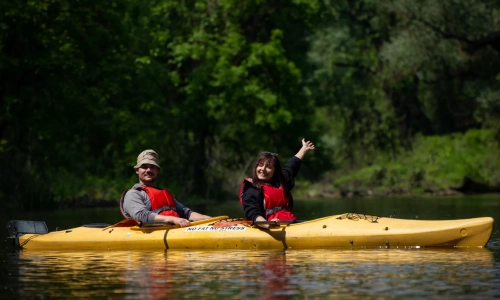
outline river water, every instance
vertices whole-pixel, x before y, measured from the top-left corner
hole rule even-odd
[[[428,220],[456,219],[489,216],[495,218],[496,222],[492,237],[485,248],[357,249],[331,249],[272,251],[78,251],[41,251],[15,250],[3,238],[0,250],[0,299],[66,299],[70,298],[89,299],[340,299],[362,298],[377,299],[395,298],[402,299],[485,299],[500,298],[500,195],[453,197],[324,199],[296,201],[295,211],[300,219],[312,219],[330,215],[353,212],[387,217],[394,214],[398,218]],[[100,208],[45,212],[2,214],[0,220],[4,224],[11,219],[45,220],[49,230],[72,228],[89,223],[114,223],[122,219],[118,209]],[[195,209],[210,215],[242,216],[241,208],[237,201]]]

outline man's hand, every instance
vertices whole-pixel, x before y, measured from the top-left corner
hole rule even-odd
[[[193,213],[192,211],[189,217],[189,219],[193,221],[197,221],[211,218],[210,216],[201,214],[193,211]]]
[[[174,218],[173,223],[179,225],[181,227],[185,227],[190,226],[190,224],[189,220],[185,220],[187,219],[172,217]]]
[[[180,226],[181,227],[185,227],[190,226],[190,221],[183,218],[182,218],[171,216],[169,216],[157,215],[154,220],[155,222],[172,223]]]

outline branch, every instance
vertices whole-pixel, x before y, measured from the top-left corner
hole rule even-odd
[[[484,38],[479,40],[472,40],[462,35],[443,30],[437,26],[434,25],[430,22],[423,18],[417,16],[417,15],[410,7],[406,7],[406,8],[413,18],[439,34],[445,39],[454,39],[465,43],[472,47],[468,49],[463,49],[470,54],[474,53],[483,47],[489,45],[493,47],[496,50],[500,52],[500,32],[495,33]]]

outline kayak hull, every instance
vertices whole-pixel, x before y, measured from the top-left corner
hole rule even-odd
[[[242,224],[221,228],[214,227],[214,223],[226,221],[226,216],[193,223],[190,227],[180,228],[173,226],[147,227],[114,227],[102,228],[80,227],[43,234],[25,234],[18,237],[19,246],[25,249],[66,250],[92,250],[167,249],[191,250],[202,249],[220,250],[233,249],[245,250],[258,249],[309,249],[345,247],[353,248],[385,247],[389,248],[412,247],[484,247],[491,236],[494,220],[489,217],[455,220],[413,220],[379,217],[356,214],[341,214],[293,224],[284,224],[268,229]]]

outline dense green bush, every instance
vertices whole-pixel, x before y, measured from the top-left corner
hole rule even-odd
[[[368,189],[374,193],[414,193],[433,192],[460,187],[466,177],[483,184],[494,186],[500,184],[500,150],[494,138],[494,130],[477,130],[473,129],[463,133],[458,133],[442,136],[417,136],[414,141],[412,149],[404,151],[398,154],[396,160],[391,156],[381,156],[369,166],[350,171],[344,168],[345,175],[339,172],[333,183],[335,189],[341,189],[366,192]]]

